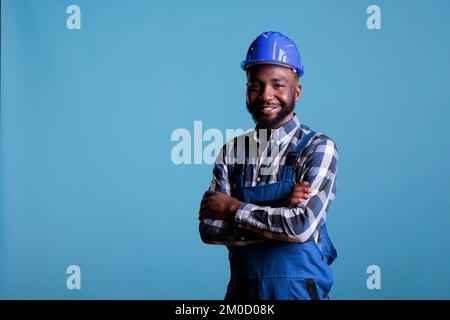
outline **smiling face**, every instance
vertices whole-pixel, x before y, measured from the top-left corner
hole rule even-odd
[[[299,101],[301,94],[301,87],[298,82],[298,76],[290,68],[278,65],[270,64],[258,64],[250,67],[247,71],[247,108],[259,128],[278,128],[290,120],[294,114],[293,110],[296,102]]]

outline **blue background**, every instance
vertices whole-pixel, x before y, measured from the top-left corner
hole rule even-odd
[[[340,255],[333,265],[335,285],[330,296],[335,299],[449,299],[450,191],[449,78],[450,70],[450,1],[246,1],[242,3],[227,1],[24,1],[3,0],[1,8],[1,132],[0,299],[223,299],[229,274],[226,247],[203,244],[199,238],[197,215],[200,198],[210,183],[212,165],[175,165],[171,159],[173,130],[186,127],[193,135],[194,121],[201,120],[205,129],[254,128],[245,106],[245,74],[238,66],[251,42],[261,31],[280,30],[298,43],[304,61],[303,96],[295,108],[301,122],[333,138],[340,150],[336,200],[329,211],[328,229]],[[81,30],[66,29],[66,7],[73,3],[81,7]],[[72,264],[81,266],[81,290],[66,289],[66,267]],[[380,5],[382,30],[370,30],[366,27],[367,5]],[[368,290],[366,268],[373,263],[381,268],[381,290]]]

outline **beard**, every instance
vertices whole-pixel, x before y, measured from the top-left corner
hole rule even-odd
[[[247,109],[251,115],[258,128],[272,128],[278,123],[285,118],[294,110],[295,102],[295,91],[291,95],[289,103],[285,103],[281,101],[278,103],[265,103],[257,100],[256,99],[254,103],[250,104],[247,101]],[[264,106],[276,107],[280,106],[281,108],[277,115],[272,119],[267,119],[263,117],[262,110],[263,105]]]

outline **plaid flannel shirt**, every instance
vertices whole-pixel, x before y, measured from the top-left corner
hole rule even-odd
[[[330,205],[335,198],[338,151],[335,143],[325,135],[317,133],[309,142],[302,152],[297,164],[295,172],[295,182],[308,181],[309,187],[313,189],[312,196],[308,199],[291,208],[262,206],[244,202],[238,209],[233,220],[220,220],[207,218],[200,221],[199,229],[201,238],[205,243],[238,246],[261,242],[270,239],[301,243],[314,239],[320,248],[320,229],[325,222]],[[240,138],[254,139],[258,146],[262,145],[257,129],[232,140],[223,146],[222,151],[217,158],[213,170],[213,179],[209,190],[223,192],[232,197],[234,186],[233,171],[240,155],[245,157],[245,186],[253,186],[276,182],[281,180],[286,155],[294,149],[304,136],[310,132],[308,127],[300,123],[296,115],[281,127],[273,131],[270,137],[272,143],[267,143],[264,150],[255,163],[248,163],[248,156],[239,145]],[[269,167],[275,169],[269,174],[262,174],[263,169]],[[275,155],[270,157],[274,152],[274,145],[277,149]]]

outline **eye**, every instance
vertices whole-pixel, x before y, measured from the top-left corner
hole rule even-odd
[[[275,88],[277,89],[284,88],[284,86],[280,84],[275,84],[274,87]]]
[[[251,90],[252,90],[256,91],[260,89],[260,86],[258,84],[254,83],[249,83],[248,85],[248,89]]]

